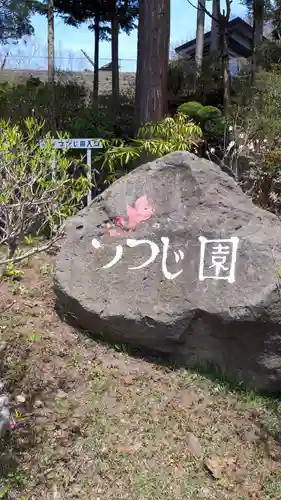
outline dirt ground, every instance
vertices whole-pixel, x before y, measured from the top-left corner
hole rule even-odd
[[[8,381],[19,427],[9,431],[0,444],[0,498],[23,500],[182,500],[194,499],[273,500],[281,499],[281,402],[233,387],[221,380],[195,372],[169,367],[156,359],[144,359],[130,355],[124,346],[106,346],[73,329],[59,319],[55,311],[52,284],[54,257],[40,255],[23,268],[24,275],[21,281],[7,281],[0,284],[0,337],[9,343],[0,374]]]

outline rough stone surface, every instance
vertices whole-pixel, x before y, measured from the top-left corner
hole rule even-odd
[[[242,192],[232,179],[214,164],[188,153],[177,152],[142,166],[116,182],[89,206],[68,222],[66,238],[62,245],[56,266],[55,285],[59,305],[65,312],[69,312],[78,325],[94,334],[102,333],[105,339],[116,342],[127,342],[133,345],[167,353],[185,366],[214,363],[228,376],[244,380],[252,387],[269,391],[281,391],[281,298],[277,284],[276,269],[281,266],[281,224],[276,216],[257,207]],[[210,278],[199,281],[200,244],[199,235],[211,239],[227,239],[235,236],[239,238],[234,283]],[[127,268],[143,264],[152,254],[147,243],[131,248],[126,245],[127,238],[155,242],[161,250],[152,264],[134,271]],[[166,279],[162,268],[163,248],[162,237],[169,237],[169,249],[166,263],[169,273],[183,272],[174,279]],[[123,256],[112,268],[102,268],[114,258],[117,245],[123,245]],[[213,263],[209,244],[205,257],[205,274],[215,273],[210,267]],[[144,202],[145,195],[152,209],[152,217]],[[131,232],[115,226],[116,221],[119,226],[132,227]],[[140,212],[147,210],[147,218]],[[134,203],[141,198],[138,206]],[[229,274],[223,271],[222,276]]]

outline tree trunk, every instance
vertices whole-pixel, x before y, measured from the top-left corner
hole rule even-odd
[[[100,15],[98,12],[95,16],[94,25],[94,38],[95,36],[94,43],[94,70],[93,91],[93,102],[96,102],[98,100],[99,84],[99,53],[100,31]]]
[[[261,69],[258,61],[257,54],[257,49],[261,44],[263,40],[264,16],[264,0],[253,0],[253,29],[252,52],[252,61],[251,76],[252,84],[254,83],[255,75]]]
[[[54,83],[54,0],[48,0],[48,81],[50,88],[50,96],[49,117],[52,135],[55,136],[56,132],[55,94]]]
[[[228,107],[229,109],[230,95],[230,85],[229,64],[229,58],[228,49],[227,34],[225,29],[224,31],[222,44],[223,42],[223,49],[221,58],[222,64],[222,69],[223,91],[223,98],[224,114],[227,115]]]
[[[136,106],[135,127],[136,133],[142,125],[148,122],[155,123],[163,118],[167,112],[168,96],[168,74],[169,52],[170,30],[170,0],[140,0],[139,26],[138,33],[138,51],[137,64],[136,87]]]
[[[212,5],[212,13],[211,34],[211,38],[210,53],[214,53],[218,52],[219,48],[219,26],[218,21],[220,13],[220,0],[213,0]]]
[[[48,79],[49,83],[55,82],[54,81],[54,0],[48,0]]]
[[[114,0],[114,5],[112,8],[112,15],[111,22],[112,38],[111,42],[112,54],[112,96],[114,105],[118,104],[119,98],[119,54],[118,43],[119,25],[116,7],[116,1]]]
[[[196,50],[195,54],[196,68],[196,79],[200,78],[202,67],[203,54],[204,46],[204,37],[205,15],[205,0],[198,0],[197,14],[197,18],[196,41]]]
[[[219,40],[220,52],[222,75],[222,82],[223,98],[224,114],[227,115],[227,111],[229,106],[230,96],[230,85],[229,62],[228,39],[228,27],[229,17],[224,15],[219,14]]]

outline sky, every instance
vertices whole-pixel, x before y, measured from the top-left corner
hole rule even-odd
[[[69,27],[64,24],[63,20],[58,17],[55,20],[55,46],[56,66],[61,69],[78,70],[91,69],[91,67],[81,52],[81,48],[93,58],[93,33],[89,31],[86,24],[82,25],[78,28]],[[28,40],[26,44],[21,43],[16,47],[12,47],[8,67],[14,66],[20,69],[26,69],[23,67],[43,69],[47,68],[47,19],[43,16],[33,16],[32,21],[35,32],[34,37]],[[196,29],[196,17],[197,13],[196,9],[189,4],[187,0],[171,0],[171,32],[170,37],[171,45],[171,49],[195,37]],[[136,71],[137,44],[137,30],[134,30],[129,36],[123,33],[119,35],[119,47],[120,71]],[[111,59],[110,54],[111,50],[109,42],[100,42],[100,66],[109,63]],[[233,0],[231,17],[239,16],[244,17],[245,13],[245,8],[240,4],[239,0]],[[206,18],[205,25],[205,32],[210,28],[210,19]],[[207,0],[206,5],[208,9],[211,5],[211,1]]]

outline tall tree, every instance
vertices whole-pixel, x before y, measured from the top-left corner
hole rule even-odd
[[[66,24],[77,27],[82,23],[86,21],[89,22],[89,30],[93,31],[94,35],[94,63],[88,55],[86,55],[94,68],[93,89],[93,101],[96,101],[98,97],[99,83],[99,45],[101,40],[109,40],[109,36],[111,31],[105,20],[107,13],[107,4],[105,0],[54,0],[56,10],[63,18]]]
[[[138,0],[54,0],[54,4],[57,12],[63,17],[66,23],[74,26],[78,26],[85,21],[89,22],[89,29],[93,30],[95,34],[95,41],[94,82],[94,91],[95,97],[98,89],[99,39],[107,39],[111,35],[112,51],[112,93],[116,99],[119,95],[119,76],[118,53],[118,36],[120,29],[128,33],[135,27],[135,20],[138,14]]]
[[[220,0],[212,0],[212,12],[211,33],[211,42],[210,49],[211,53],[218,53],[219,49],[219,30],[218,19],[220,8]]]
[[[25,0],[0,0],[0,44],[4,45],[12,41],[16,41],[27,35],[32,35],[34,31],[30,19],[33,9],[33,1],[28,2]]]
[[[253,20],[252,45],[252,51],[251,74],[251,79],[253,85],[256,73],[260,70],[260,66],[258,62],[257,52],[259,47],[263,41],[264,20],[265,14],[265,0],[246,0],[246,5],[251,12],[251,16]]]
[[[93,94],[93,100],[96,101],[98,97],[99,89],[99,49],[102,29],[101,26],[101,14],[100,10],[97,10],[96,14],[95,14],[93,26],[94,36],[94,71]]]
[[[50,91],[50,103],[49,110],[50,118],[49,116],[53,137],[56,133],[56,110],[55,97],[54,78],[55,72],[54,49],[54,0],[48,0],[48,79]]]
[[[200,78],[202,67],[203,56],[204,44],[204,39],[205,17],[205,0],[198,0],[197,15],[196,41],[196,50],[195,54],[196,70],[196,79]]]
[[[272,29],[272,28],[276,28],[275,35],[276,37],[278,30],[280,33],[281,21],[281,0],[242,0],[242,4],[246,5],[248,9],[248,14],[253,24],[252,41],[252,48],[253,52],[252,54],[251,75],[252,85],[254,82],[256,73],[258,73],[261,69],[261,65],[259,57],[259,47],[264,43],[263,35],[268,36]]]
[[[170,30],[170,0],[140,0],[139,24],[138,33],[138,47],[137,64],[136,87],[136,115],[135,120],[136,132],[144,124],[148,122],[156,122],[163,119],[167,111],[168,73]]]
[[[253,45],[252,68],[252,81],[254,80],[254,76],[256,72],[260,70],[260,66],[257,59],[257,51],[258,47],[262,44],[263,39],[264,19],[264,15],[265,9],[264,0],[254,0],[253,5]]]
[[[47,16],[47,33],[48,41],[47,39],[48,55],[48,79],[50,95],[49,98],[50,98],[49,107],[49,120],[53,136],[57,135],[56,134],[56,114],[55,91],[55,74],[54,39],[55,35],[54,30],[54,0],[28,0],[33,6],[33,10],[38,13],[43,14]]]
[[[118,8],[117,4],[117,0],[109,0],[109,15],[111,26],[111,49],[112,71],[112,93],[113,103],[117,103],[119,96],[119,36],[118,38],[119,30],[119,22],[117,10]]]
[[[111,45],[112,67],[112,89],[113,105],[117,104],[119,97],[119,30],[122,29],[128,34],[131,30],[135,28],[135,20],[138,15],[138,10],[139,0],[106,0],[108,7],[108,14],[111,26]]]
[[[54,59],[54,0],[48,0],[48,79],[49,83],[53,84],[54,82],[54,64],[55,66]]]
[[[211,53],[216,43],[215,40],[212,40],[212,35],[217,39],[216,29],[218,29],[218,37],[219,55],[221,64],[222,84],[224,108],[225,113],[228,107],[230,96],[230,86],[229,63],[228,38],[228,26],[230,18],[232,0],[225,0],[226,9],[221,10],[220,0],[213,0],[213,5],[212,14],[208,11],[202,2],[202,0],[198,0],[198,6],[194,5],[191,0],[187,0],[190,5],[197,9],[200,8],[212,19],[214,33],[211,31]]]

